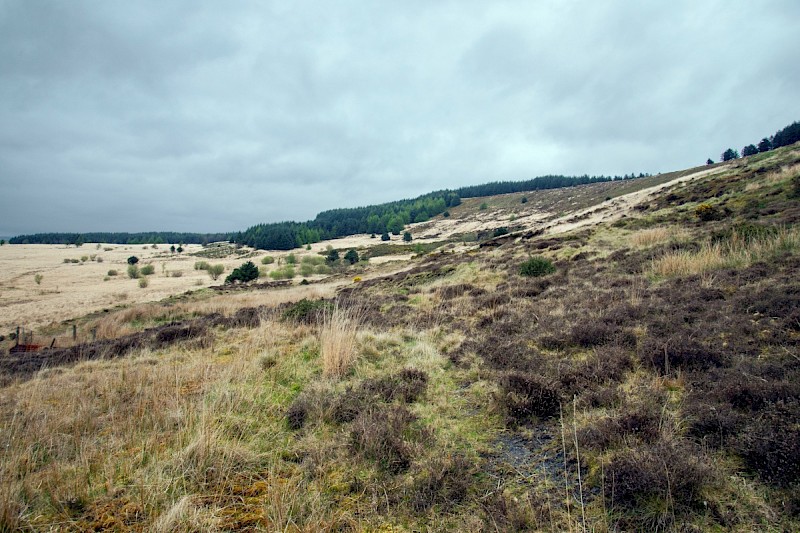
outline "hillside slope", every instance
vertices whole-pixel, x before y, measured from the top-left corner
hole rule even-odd
[[[800,146],[791,146],[710,169],[697,169],[636,191],[582,188],[569,197],[508,195],[465,202],[447,216],[414,228],[415,244],[439,242],[440,247],[355,282],[339,274],[337,293],[296,292],[322,289],[327,285],[238,292],[127,309],[99,319],[109,340],[82,347],[33,367],[12,354],[0,358],[4,386],[0,390],[0,524],[7,529],[49,530],[54,528],[177,531],[445,531],[790,531],[800,529],[800,329]],[[481,224],[510,226],[511,234],[492,237],[495,226],[473,227],[471,217],[487,215]]]

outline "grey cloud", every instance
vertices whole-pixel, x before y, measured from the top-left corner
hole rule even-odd
[[[406,2],[398,4],[320,3],[116,2],[10,0],[0,3],[0,193],[0,234],[63,230],[231,230],[266,221],[310,218],[320,210],[392,200],[433,190],[499,179],[521,179],[548,173],[598,173],[656,172],[702,163],[729,145],[738,148],[798,119],[795,33],[800,7],[790,0],[731,6],[724,2],[621,3],[603,2]]]

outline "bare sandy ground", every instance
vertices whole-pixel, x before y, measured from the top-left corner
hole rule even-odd
[[[597,224],[603,222],[612,222],[627,214],[637,205],[652,197],[663,190],[694,179],[722,172],[727,169],[723,167],[705,170],[690,174],[665,183],[616,197],[612,200],[603,203],[553,220],[545,226],[545,233],[554,234],[564,233],[578,228]]]

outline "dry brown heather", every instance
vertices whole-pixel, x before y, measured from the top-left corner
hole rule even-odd
[[[365,268],[363,281],[353,284],[350,270],[326,283],[275,290],[255,290],[136,305],[84,321],[97,327],[102,341],[75,352],[94,359],[60,365],[53,363],[31,373],[15,355],[0,357],[0,530],[266,531],[800,531],[800,246],[796,230],[800,213],[800,147],[755,156],[665,188],[616,200],[621,212],[586,213],[586,203],[531,227],[560,219],[571,227],[482,241],[466,251],[451,247],[402,264]],[[520,276],[520,266],[533,255],[550,260],[556,271],[540,277]],[[468,220],[478,205],[464,205],[453,215]],[[513,209],[513,200],[498,198],[496,208]],[[598,203],[615,191],[604,183]],[[64,265],[76,274],[96,267]],[[528,193],[529,203],[539,204],[538,193]]]

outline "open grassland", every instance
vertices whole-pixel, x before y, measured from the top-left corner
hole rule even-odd
[[[489,238],[466,250],[444,246],[400,268],[366,272],[363,281],[224,293],[136,306],[93,319],[104,340],[82,346],[78,359],[41,357],[37,367],[12,356],[0,356],[0,527],[10,530],[303,531],[792,531],[800,529],[800,261],[796,233],[800,209],[800,148],[789,147],[711,170],[718,171],[642,195],[628,210],[561,232],[522,232],[510,237]],[[533,256],[555,269],[528,270],[542,276],[522,276],[519,268]]]

